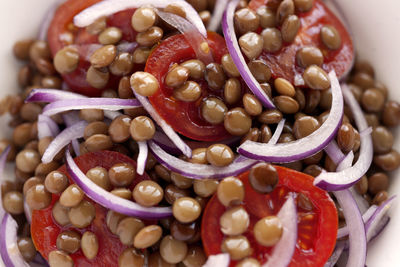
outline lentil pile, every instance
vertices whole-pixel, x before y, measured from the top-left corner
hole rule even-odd
[[[110,18],[102,17],[86,28],[80,30],[70,23],[63,34],[62,47],[54,51],[48,41],[29,39],[18,41],[13,48],[14,56],[23,63],[17,75],[20,88],[15,95],[6,96],[0,103],[0,114],[11,114],[9,125],[14,130],[11,138],[0,140],[0,151],[12,147],[7,160],[15,163],[15,178],[3,182],[1,186],[3,208],[15,218],[19,226],[18,248],[27,263],[35,259],[39,244],[32,242],[31,227],[24,214],[24,201],[36,215],[43,211],[50,211],[51,224],[58,229],[53,247],[41,251],[51,266],[101,266],[101,259],[108,263],[106,254],[111,252],[112,266],[201,266],[208,260],[201,241],[202,214],[208,202],[214,195],[224,207],[218,226],[224,237],[220,249],[228,253],[237,266],[261,266],[260,258],[254,258],[254,245],[272,247],[280,240],[283,230],[282,223],[278,217],[271,214],[251,223],[251,214],[243,204],[246,192],[242,181],[234,176],[218,180],[210,179],[194,180],[166,168],[150,153],[145,166],[147,175],[136,174],[136,160],[139,152],[138,142],[151,140],[158,129],[156,123],[143,108],[124,109],[121,115],[109,121],[102,109],[81,109],[78,117],[88,123],[79,142],[81,157],[107,150],[122,154],[111,164],[87,165],[86,176],[98,186],[123,199],[135,202],[145,207],[172,206],[172,217],[160,220],[144,220],[107,210],[89,198],[79,186],[74,184],[63,167],[65,148],[50,163],[42,163],[41,158],[55,137],[49,136],[38,139],[38,118],[46,104],[24,102],[33,89],[42,88],[61,89],[69,88],[82,93],[74,87],[89,87],[88,94],[111,98],[134,99],[133,89],[140,96],[153,97],[165,86],[169,98],[181,106],[195,105],[194,117],[202,119],[198,124],[220,127],[223,136],[237,136],[242,144],[247,140],[268,144],[278,123],[284,118],[285,124],[278,143],[285,143],[306,137],[319,128],[329,115],[332,99],[329,79],[325,69],[324,52],[340,50],[343,43],[341,33],[332,25],[324,25],[319,32],[320,46],[302,46],[296,51],[294,62],[303,84],[299,85],[290,78],[280,77],[271,67],[266,55],[275,53],[295,42],[301,27],[301,16],[312,9],[316,0],[275,0],[255,10],[248,6],[247,1],[241,0],[234,15],[239,45],[247,60],[248,68],[275,105],[277,109],[266,109],[255,95],[248,89],[230,55],[224,47],[220,52],[220,60],[206,65],[201,60],[191,57],[171,63],[162,79],[144,67],[149,56],[169,38],[178,34],[159,18],[153,7],[143,7],[122,12],[124,22],[110,23]],[[391,172],[400,167],[400,153],[393,148],[394,140],[392,130],[400,124],[400,103],[390,99],[389,89],[375,75],[373,65],[358,58],[347,79],[348,86],[363,109],[364,115],[372,131],[374,154],[373,163],[367,173],[353,188],[370,205],[379,205],[387,199]],[[229,166],[237,157],[235,146],[218,141],[193,149],[192,158],[180,156],[185,161],[219,167]],[[275,166],[268,163],[259,163],[250,169],[249,183],[258,193],[267,195],[274,191],[280,180]],[[360,133],[355,125],[351,110],[345,105],[343,121],[336,136],[337,145],[345,154],[353,150],[357,161],[360,145]],[[310,157],[281,165],[316,177],[324,170],[334,172],[337,166],[323,150]],[[205,25],[210,21],[215,0],[187,0],[196,10]],[[89,52],[82,52],[76,37],[82,38],[85,33],[97,46]],[[163,10],[186,18],[185,11],[179,5],[170,4]],[[306,195],[298,194],[297,205],[306,210],[312,204]],[[50,117],[61,129],[66,127],[61,113]],[[341,207],[336,203],[339,225],[346,225]],[[137,46],[131,51],[124,51],[120,46],[128,40]],[[105,237],[114,242],[112,247],[104,248]],[[250,240],[243,234],[249,231],[253,233],[255,241]],[[94,229],[103,225],[101,232]]]

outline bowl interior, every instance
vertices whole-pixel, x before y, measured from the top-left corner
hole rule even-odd
[[[398,87],[398,81],[400,66],[400,36],[399,32],[400,24],[400,2],[396,0],[377,1],[373,0],[336,0],[341,7],[350,25],[354,38],[358,57],[370,61],[375,67],[377,79],[383,82],[389,89],[391,98],[400,101],[400,91]],[[0,27],[0,36],[4,36],[0,45],[0,96],[16,93],[18,89],[17,82],[17,72],[20,65],[12,56],[12,46],[15,41],[24,38],[34,38],[37,34],[40,21],[47,9],[55,0],[20,0],[18,1],[1,1],[0,6],[1,10],[0,23],[4,27]],[[400,255],[397,251],[397,244],[400,237],[400,205],[396,204],[390,210],[391,222],[382,234],[370,244],[368,253],[367,266],[378,266],[394,267],[400,265]],[[399,171],[391,174],[391,183],[390,194],[400,193]],[[10,117],[0,118],[0,137],[10,137],[11,131],[6,127]],[[396,131],[397,138],[395,147],[400,150],[400,132]],[[8,175],[12,177],[11,167]],[[4,265],[0,261],[0,266]]]

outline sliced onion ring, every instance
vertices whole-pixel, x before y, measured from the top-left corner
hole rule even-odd
[[[341,124],[343,113],[343,105],[344,107],[342,92],[335,73],[333,71],[329,73],[332,89],[332,107],[329,115],[325,122],[318,129],[308,136],[292,142],[273,145],[249,141],[244,142],[238,149],[238,152],[246,157],[264,161],[282,163],[291,162],[303,159],[313,155],[326,147],[335,136]]]
[[[210,165],[202,164],[197,164],[188,162],[180,159],[169,154],[162,149],[155,142],[150,140],[148,143],[151,150],[155,158],[165,167],[170,170],[178,173],[186,177],[194,179],[222,179],[229,176],[234,176],[239,174],[255,165],[258,161],[239,156],[234,162],[229,165],[225,167],[218,167]]]
[[[45,115],[40,114],[38,117],[38,127],[37,125],[38,131],[38,138],[41,139],[45,137],[51,136],[53,137],[57,135],[58,135],[59,131],[60,131],[58,125],[49,117]]]
[[[221,20],[224,12],[226,8],[228,1],[229,0],[216,0],[215,6],[211,17],[207,27],[209,31],[213,31],[216,32],[219,28],[221,24]]]
[[[141,104],[143,107],[160,127],[168,137],[175,145],[186,157],[191,158],[192,154],[192,150],[191,149],[180,137],[173,129],[157,112],[146,97],[142,96],[138,94],[132,89],[133,93],[135,94],[136,98]]]
[[[277,244],[273,248],[268,260],[262,267],[276,267],[280,266],[284,267],[289,265],[292,259],[292,257],[295,251],[297,240],[297,214],[296,205],[293,196],[289,195],[287,199],[281,208],[277,215],[281,222],[283,227],[283,232],[281,237]]]
[[[88,124],[86,121],[81,121],[63,130],[59,135],[54,138],[45,151],[42,157],[42,162],[45,163],[50,163],[59,152],[73,140],[83,137],[85,128]]]
[[[142,142],[138,142],[139,152],[137,159],[137,172],[139,175],[143,175],[144,173],[148,155],[148,146],[146,141],[140,141]]]
[[[211,51],[205,38],[198,30],[194,25],[187,20],[175,14],[161,11],[157,11],[158,16],[163,20],[183,34],[183,35],[195,52],[197,58],[207,65],[213,62],[213,57]]]
[[[382,225],[381,222],[385,219],[387,215],[386,215],[391,206],[395,200],[397,196],[392,196],[392,197],[388,199],[379,206],[368,221],[366,222],[365,227],[367,239],[367,243],[368,242],[373,239],[372,238],[376,236],[378,232],[380,232],[381,227],[378,227]]]
[[[56,89],[33,89],[25,101],[26,102],[48,102],[50,103],[62,100],[75,99],[79,99],[88,98],[86,96],[71,92],[67,91],[64,91]],[[112,120],[117,117],[123,114],[117,111],[104,110],[104,115],[108,118]]]
[[[370,220],[370,219],[373,215],[379,206],[373,205],[368,208],[368,209],[362,216],[362,217],[364,224],[364,226],[366,222]],[[349,231],[347,226],[342,226],[344,227],[339,228],[337,234],[337,238],[339,239],[348,236]]]
[[[339,259],[345,247],[345,242],[337,242],[336,245],[335,249],[328,261],[325,263],[324,267],[334,267],[337,262]]]
[[[77,111],[71,111],[69,112],[65,112],[63,115],[62,113],[62,117],[66,126],[69,127],[81,121],[81,119],[80,119]],[[76,156],[79,156],[80,154],[80,148],[79,144],[78,139],[74,139],[73,141],[72,139],[72,146],[74,150]]]
[[[202,21],[197,12],[190,4],[184,1],[180,0],[174,0],[170,1],[162,0],[134,0],[136,1],[128,0],[109,0],[100,2],[89,7],[74,17],[74,24],[79,27],[86,27],[95,22],[98,18],[111,15],[120,11],[133,8],[138,8],[142,6],[147,6],[151,5],[157,8],[164,8],[170,4],[174,4],[178,5],[183,8],[186,14],[186,18],[196,27],[203,36],[207,36],[207,32]]]
[[[240,0],[233,0],[228,3],[226,10],[223,15],[222,23],[222,27],[226,42],[228,50],[231,56],[233,61],[238,68],[239,72],[249,88],[254,94],[262,103],[266,108],[276,108],[272,101],[261,87],[258,81],[254,77],[249,69],[240,49],[235,32],[234,21],[234,13],[237,6]]]
[[[73,181],[84,191],[87,196],[97,203],[104,207],[119,213],[129,216],[131,216],[143,219],[161,219],[170,217],[172,215],[172,211],[171,207],[144,207],[132,201],[121,198],[107,191],[96,184],[83,173],[76,164],[71,155],[68,148],[65,155],[66,159],[66,168]]]
[[[373,156],[373,147],[371,135],[364,135],[360,137],[361,141],[360,152],[360,156],[355,164],[343,170],[336,172],[325,172],[316,177],[313,184],[325,190],[332,191],[342,190],[350,187],[358,181],[368,170],[372,162]],[[357,101],[348,87],[344,85],[343,90],[344,98],[347,104],[353,113],[354,118],[359,131],[361,132],[368,129],[368,125],[366,121],[363,113]]]
[[[62,100],[51,103],[46,106],[43,110],[42,114],[48,116],[54,115],[63,112],[71,110],[94,109],[109,110],[114,111],[124,109],[136,108],[141,106],[139,102],[135,99],[106,98],[87,98],[83,99],[76,99]]]
[[[25,262],[18,248],[17,239],[17,235],[18,225],[16,221],[12,217],[10,214],[6,213],[2,219],[0,229],[0,251],[1,257],[6,267],[29,267],[29,264]]]
[[[228,253],[222,253],[224,254],[210,255],[207,260],[207,262],[201,267],[228,267],[230,262],[230,258]]]

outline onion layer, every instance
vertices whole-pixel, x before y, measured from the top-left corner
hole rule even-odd
[[[107,191],[96,184],[87,177],[78,167],[72,157],[68,148],[65,153],[67,170],[72,179],[84,192],[91,199],[104,207],[119,213],[129,216],[131,216],[143,219],[161,219],[170,217],[172,215],[172,211],[171,207],[144,207],[132,201],[121,198]]]
[[[144,173],[148,155],[148,146],[146,141],[140,141],[142,142],[138,142],[139,152],[137,159],[137,172],[139,175],[143,175]]]
[[[201,267],[228,267],[230,262],[230,258],[228,253],[223,253],[225,254],[210,255],[207,260],[207,262]]]

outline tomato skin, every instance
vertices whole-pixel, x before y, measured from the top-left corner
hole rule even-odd
[[[181,63],[184,61],[196,58],[195,52],[183,35],[174,35],[163,41],[151,54],[146,64],[145,71],[154,75],[158,80],[160,84],[160,89],[152,96],[149,99],[153,106],[164,120],[166,120],[176,131],[185,136],[192,139],[202,141],[217,141],[225,139],[230,136],[222,124],[216,125],[211,125],[203,120],[200,113],[200,108],[203,98],[209,96],[221,97],[223,92],[215,92],[209,89],[207,83],[204,79],[196,80],[202,87],[202,96],[195,103],[190,103],[177,100],[172,97],[173,89],[165,86],[164,79],[170,67],[175,63]],[[212,51],[215,62],[220,63],[222,56],[228,52],[223,37],[215,33],[209,32],[207,40]]]
[[[296,14],[300,19],[301,26],[297,35],[293,43],[285,43],[280,51],[273,53],[268,53],[263,51],[259,58],[265,61],[270,68],[274,78],[282,77],[295,84],[295,77],[301,77],[304,69],[297,65],[296,60],[296,53],[301,47],[308,46],[318,47],[324,56],[324,62],[322,67],[327,73],[334,69],[338,77],[342,77],[350,71],[354,58],[354,50],[351,38],[345,27],[341,22],[321,0],[315,0],[311,11]],[[320,38],[320,29],[325,25],[333,25],[338,31],[342,40],[342,46],[337,50],[329,50],[322,42]],[[274,1],[268,0],[253,0],[249,3],[249,7],[256,11],[261,6],[266,5],[270,6],[275,5]]]
[[[251,186],[248,180],[249,171],[242,173],[238,177],[244,184],[246,194],[242,206],[246,209],[250,216],[250,225],[248,229],[244,234],[249,240],[253,249],[253,253],[251,256],[257,258],[262,264],[267,261],[271,248],[260,246],[255,239],[252,230],[255,223],[263,217],[277,214],[286,199],[286,195],[290,192],[297,198],[299,192],[308,197],[315,208],[311,211],[307,211],[298,206],[298,240],[290,267],[322,267],[326,262],[332,253],[335,246],[338,224],[338,218],[336,208],[328,193],[314,186],[312,177],[302,173],[289,169],[283,167],[275,166],[278,172],[279,178],[279,183],[275,190],[269,194],[261,194],[256,192]],[[207,255],[212,255],[221,253],[221,244],[224,236],[220,229],[219,219],[226,209],[219,201],[215,194],[209,201],[203,214],[201,231],[204,250]],[[230,266],[235,266],[238,261],[231,261]],[[310,238],[303,238],[307,236]]]
[[[84,256],[81,249],[70,255],[73,260],[76,267],[97,266],[118,266],[118,257],[127,246],[123,245],[117,236],[112,234],[108,229],[105,220],[108,210],[94,202],[85,196],[85,200],[90,202],[96,207],[96,216],[91,225],[85,228],[79,229],[68,225],[64,227],[59,226],[53,219],[52,214],[52,208],[60,196],[53,194],[52,204],[46,209],[33,211],[32,216],[31,231],[32,239],[36,248],[46,260],[48,258],[48,254],[52,251],[57,249],[56,244],[56,240],[59,233],[68,230],[72,230],[82,234],[86,231],[91,231],[97,236],[99,245],[99,252],[95,259],[89,260]],[[101,152],[88,153],[76,158],[75,161],[81,170],[85,173],[93,167],[100,166],[108,169],[115,164],[123,162],[129,163],[136,167],[136,163],[128,157],[120,153],[109,151],[99,151]],[[132,188],[141,181],[150,179],[147,174],[141,175],[136,175]],[[72,184],[72,181],[68,174],[65,165],[58,169],[67,175]]]

